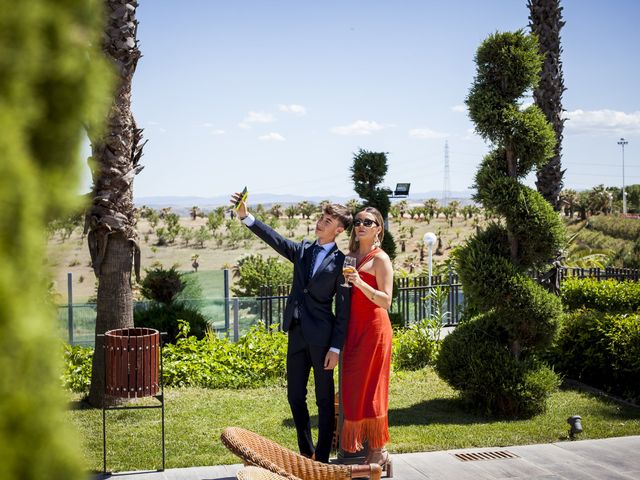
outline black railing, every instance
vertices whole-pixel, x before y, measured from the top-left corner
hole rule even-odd
[[[449,274],[431,276],[431,287],[427,276],[400,278],[395,279],[394,301],[390,311],[400,313],[402,321],[405,326],[425,319],[436,312],[437,300],[436,290],[440,288],[442,292],[443,305],[445,312],[440,312],[444,320],[442,326],[454,326],[458,324],[462,314],[464,303],[464,294],[457,275],[450,272]],[[278,286],[260,286],[260,295],[257,299],[260,306],[260,318],[268,327],[274,324],[281,325],[287,297],[291,288],[289,284]],[[635,269],[607,267],[603,269],[591,268],[586,269],[569,267],[562,267],[559,272],[560,280],[571,278],[594,278],[598,280],[614,279],[619,280],[640,281],[640,270]],[[542,275],[542,271],[532,276],[539,279]]]
[[[394,300],[391,311],[400,313],[404,326],[420,321],[437,313],[441,315],[444,326],[458,325],[460,319],[464,297],[457,275],[450,273],[443,275],[432,275],[430,286],[428,276],[397,278],[395,284]],[[440,300],[443,312],[438,312]],[[436,294],[439,288],[442,294]]]

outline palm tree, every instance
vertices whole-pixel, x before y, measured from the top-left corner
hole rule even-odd
[[[131,88],[132,78],[141,55],[136,37],[138,23],[135,17],[137,0],[105,0],[107,22],[103,39],[103,52],[113,64],[118,77],[112,105],[109,112],[104,137],[92,140],[93,176],[92,205],[87,214],[88,244],[93,269],[98,280],[96,334],[102,334],[111,329],[133,327],[133,298],[131,286],[131,270],[139,279],[140,258],[133,203],[133,179],[143,168],[139,163],[142,152],[142,129],[137,128],[131,109]],[[104,357],[102,351],[103,337],[96,337],[89,402],[96,407],[102,404],[104,389]]]
[[[602,184],[592,188],[588,195],[589,201],[589,209],[591,214],[607,213],[609,209],[609,192],[606,187]]]
[[[310,219],[311,216],[317,209],[316,205],[308,201],[304,200],[304,201],[299,202],[297,206],[297,210],[299,211],[303,218],[304,219]]]
[[[425,201],[424,205],[428,214],[429,218],[432,219],[437,216],[438,213],[439,203],[437,199],[432,198]]]
[[[355,214],[363,207],[357,199],[351,199],[346,202],[346,206],[349,210],[351,214],[355,216]]]
[[[535,102],[545,115],[546,119],[551,123],[557,140],[553,156],[546,165],[538,169],[536,185],[538,190],[556,211],[560,210],[559,196],[563,185],[563,176],[566,170],[561,169],[561,155],[564,119],[562,117],[562,95],[565,90],[560,56],[562,51],[560,44],[560,31],[565,24],[562,18],[562,8],[559,0],[528,0],[527,5],[530,12],[529,18],[531,31],[537,35],[540,47],[540,51],[544,56],[544,61],[540,76],[540,81],[534,92]]]
[[[575,190],[571,189],[563,189],[560,194],[560,203],[565,212],[565,216],[572,218],[576,208],[576,204],[578,201],[578,194]]]
[[[460,201],[454,200],[448,203],[448,205],[451,210],[451,215],[453,218],[457,217],[457,214],[460,208]]]
[[[279,219],[282,215],[283,213],[282,209],[282,205],[278,203],[274,203],[269,210],[269,212],[275,219]]]

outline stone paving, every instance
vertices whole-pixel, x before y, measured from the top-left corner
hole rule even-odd
[[[394,480],[484,480],[507,479],[550,480],[640,480],[640,435],[593,440],[580,440],[532,445],[468,449],[402,454],[394,454]],[[106,476],[98,475],[95,480],[111,479],[134,480],[233,480],[237,471],[242,468],[241,464],[171,469],[160,472],[121,472]]]

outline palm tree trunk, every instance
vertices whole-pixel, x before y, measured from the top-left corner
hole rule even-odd
[[[106,0],[107,23],[103,48],[107,57],[114,64],[117,75],[117,86],[110,112],[104,137],[100,139],[92,139],[93,173],[92,206],[86,217],[85,231],[89,230],[88,243],[94,271],[98,280],[96,337],[89,402],[95,406],[101,406],[104,400],[104,374],[103,337],[97,336],[111,329],[133,327],[133,300],[131,286],[131,272],[133,268],[139,276],[139,253],[133,197],[133,178],[143,168],[137,164],[142,154],[142,130],[137,128],[131,110],[131,82],[140,54],[137,45],[136,35],[138,23],[135,19],[137,0]]]
[[[544,60],[540,82],[534,93],[535,102],[545,115],[548,121],[552,124],[557,140],[554,157],[544,166],[537,171],[537,189],[556,211],[560,210],[560,195],[563,185],[563,178],[565,171],[561,167],[561,154],[564,120],[562,116],[562,95],[565,90],[560,55],[562,51],[560,44],[560,31],[565,23],[562,19],[562,8],[559,0],[528,0],[527,4],[530,11],[529,19],[532,32],[538,36],[541,52],[544,56]]]

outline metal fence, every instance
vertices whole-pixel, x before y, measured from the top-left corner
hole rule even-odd
[[[448,274],[431,276],[431,285],[427,276],[400,278],[395,278],[394,299],[390,312],[399,314],[404,325],[408,325],[430,317],[434,313],[435,303],[429,300],[434,298],[436,289],[440,288],[446,294],[445,309],[447,313],[446,321],[442,326],[454,326],[458,324],[463,314],[465,298],[458,276],[450,271]],[[291,286],[287,285],[279,286],[261,286],[260,294],[256,299],[260,305],[260,320],[268,325],[281,324],[285,305]],[[580,268],[562,267],[559,271],[560,281],[570,278],[594,278],[600,281],[610,279],[633,281],[640,281],[640,270],[608,267],[603,269],[595,268],[584,269]],[[533,279],[541,277],[541,273],[535,273]]]
[[[286,301],[291,285],[280,286],[261,286],[259,297],[242,297],[208,298],[204,300],[185,300],[185,302],[198,309],[208,320],[212,330],[219,336],[236,340],[258,322],[268,325],[281,325]],[[446,320],[443,326],[456,326],[459,322],[464,310],[464,292],[456,274],[449,272],[448,274],[431,276],[431,287],[428,277],[423,276],[395,279],[394,299],[390,312],[399,314],[401,323],[408,325],[430,317],[434,313],[435,303],[430,300],[438,287],[447,295],[443,306],[446,311]],[[95,336],[96,304],[71,304],[58,307],[58,324],[61,337],[65,338],[69,344],[93,346]],[[636,281],[640,281],[640,270],[619,268],[589,269],[568,268],[562,267],[559,272],[560,279],[575,278],[594,278],[598,280],[612,279]],[[136,302],[133,308],[140,309],[147,308],[148,302]],[[533,275],[536,279],[542,275]]]

